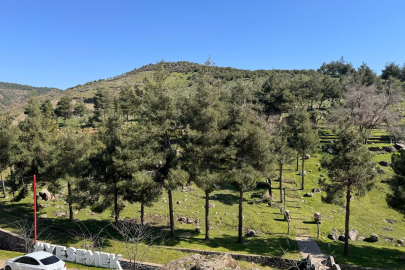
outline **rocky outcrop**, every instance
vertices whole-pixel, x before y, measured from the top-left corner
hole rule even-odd
[[[168,264],[160,268],[160,270],[192,270],[190,269],[197,270],[219,270],[226,269],[239,270],[241,269],[236,260],[232,258],[230,254],[213,255],[209,255],[205,257],[198,254],[196,254],[189,257],[182,258],[174,261],[169,262]]]

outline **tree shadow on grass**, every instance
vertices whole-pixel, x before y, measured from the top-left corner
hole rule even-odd
[[[220,202],[226,205],[231,205],[240,203],[239,202],[239,197],[237,195],[231,194],[215,194],[215,197],[210,200],[214,201],[215,200]]]

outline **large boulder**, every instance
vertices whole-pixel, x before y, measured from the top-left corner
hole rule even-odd
[[[308,154],[305,154],[305,159],[310,159],[312,157]]]
[[[44,188],[45,189],[42,189],[39,193],[39,194],[42,199],[42,200],[46,201],[51,200],[52,196],[52,195],[48,190]]]
[[[249,229],[246,234],[246,237],[252,237],[256,236],[256,232],[253,230]]]
[[[328,235],[328,238],[334,240],[334,241],[338,241],[339,240],[339,236],[338,232],[336,228],[333,228],[332,233]]]
[[[401,141],[398,142],[394,144],[395,149],[400,150],[405,150],[405,144]]]
[[[349,232],[349,239],[353,241],[356,241],[358,236],[358,231],[355,229],[351,229]]]
[[[379,240],[379,236],[378,235],[373,233],[373,235],[372,233],[369,239],[370,242],[378,242]]]
[[[241,269],[236,260],[232,258],[229,254],[213,255],[209,255],[205,257],[198,254],[194,255],[169,262],[168,264],[160,268],[160,270],[219,270],[226,269],[239,270]]]

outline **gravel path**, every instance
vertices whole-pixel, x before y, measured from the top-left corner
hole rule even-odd
[[[326,264],[327,256],[322,252],[317,243],[312,237],[306,236],[296,236],[296,240],[301,252],[302,257],[306,259],[308,255],[312,255],[313,256],[315,265],[319,265],[319,270],[327,270],[331,269],[330,267],[326,266]]]

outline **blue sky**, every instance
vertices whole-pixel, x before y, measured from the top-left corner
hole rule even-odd
[[[63,89],[91,81],[115,76],[149,63],[154,63],[162,59],[166,61],[178,61],[182,60],[204,63],[208,56],[219,66],[228,66],[245,69],[317,69],[323,63],[343,57],[357,67],[364,61],[379,74],[387,62],[405,63],[405,1],[330,1],[300,0],[230,1],[226,0],[208,1],[105,1],[101,0],[37,1],[2,0],[0,4],[0,81],[11,82],[39,86],[57,87]]]

